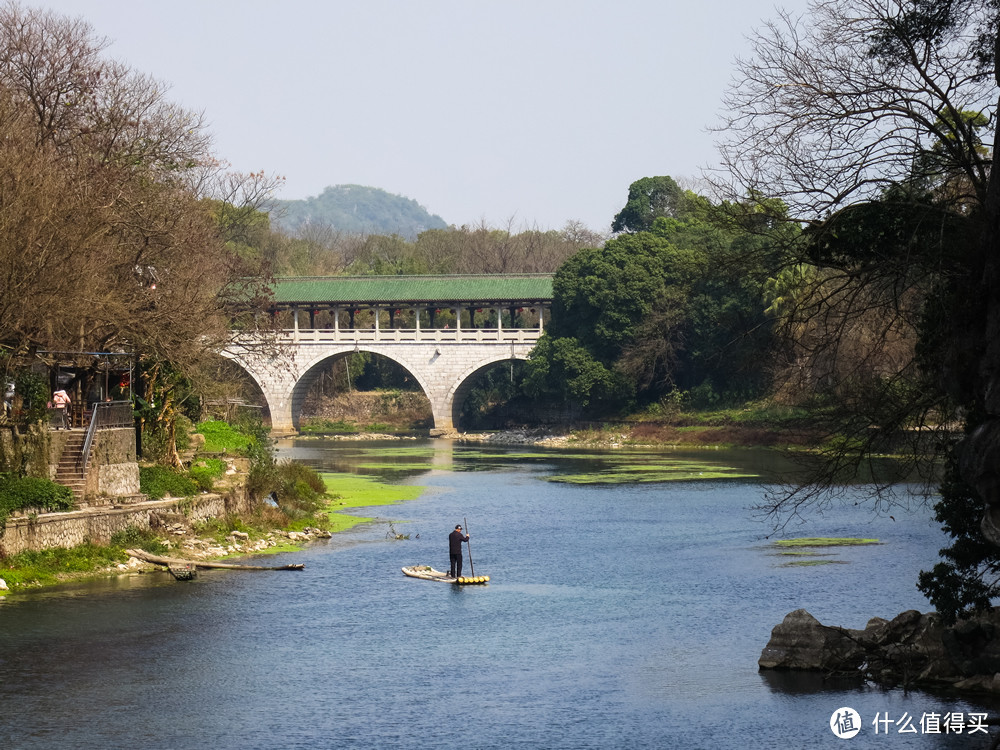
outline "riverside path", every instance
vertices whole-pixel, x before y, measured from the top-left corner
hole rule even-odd
[[[320,374],[335,360],[357,352],[368,352],[392,359],[411,374],[430,401],[434,424],[431,434],[445,434],[454,430],[464,397],[476,374],[498,362],[526,358],[543,331],[552,300],[552,276],[547,274],[512,275],[319,277],[288,277],[276,279],[268,313],[272,320],[257,333],[238,334],[223,355],[240,365],[260,387],[270,413],[272,432],[279,435],[296,433],[303,401]]]

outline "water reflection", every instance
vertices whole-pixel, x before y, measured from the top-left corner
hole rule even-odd
[[[764,670],[759,672],[762,683],[771,691],[785,695],[814,695],[826,693],[838,693],[851,692],[861,690],[865,688],[864,680],[855,675],[827,675],[823,673],[774,670]]]

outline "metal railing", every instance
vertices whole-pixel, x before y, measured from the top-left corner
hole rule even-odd
[[[130,401],[96,402],[92,411],[85,438],[80,461],[82,466],[82,472],[86,472],[93,440],[97,430],[130,427],[134,425],[133,407]]]

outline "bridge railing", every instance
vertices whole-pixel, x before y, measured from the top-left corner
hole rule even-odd
[[[487,343],[494,342],[517,343],[535,343],[541,334],[540,329],[498,329],[494,328],[474,329],[319,329],[299,329],[282,330],[279,335],[287,343],[327,343],[346,342],[350,343],[373,342],[434,342]]]

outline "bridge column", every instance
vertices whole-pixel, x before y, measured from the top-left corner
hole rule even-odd
[[[298,431],[293,419],[292,400],[292,392],[276,392],[273,388],[261,389],[270,410],[271,431],[276,436],[294,434]]]

